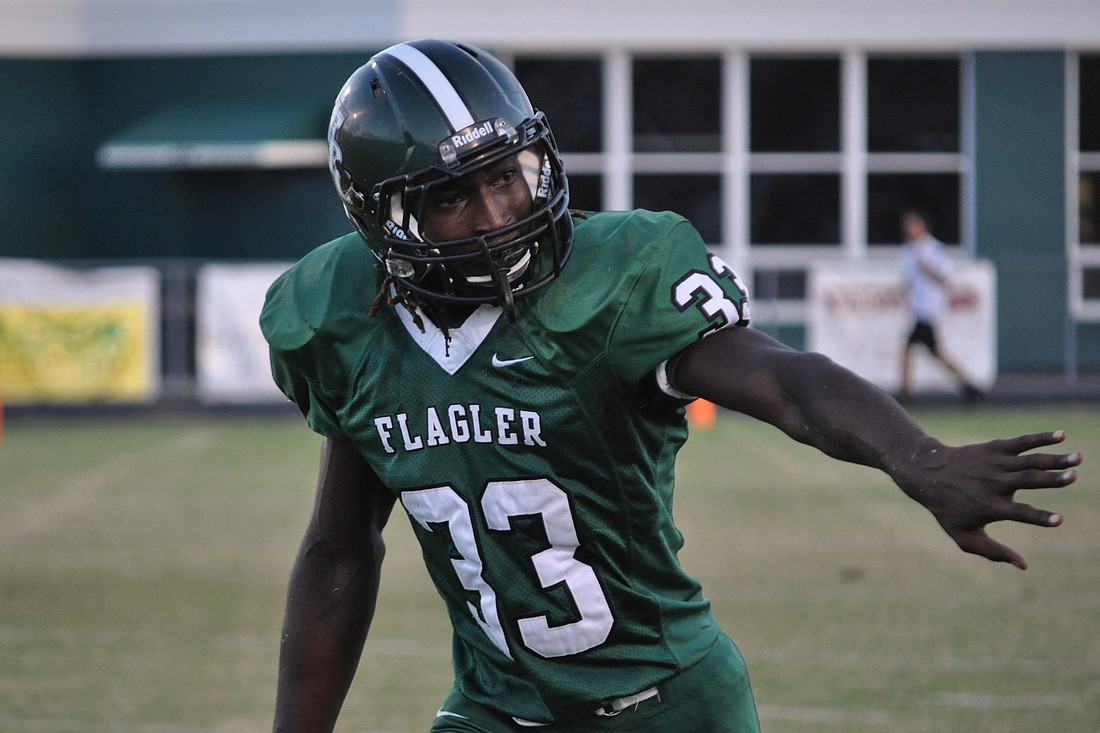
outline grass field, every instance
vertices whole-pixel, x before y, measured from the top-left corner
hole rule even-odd
[[[878,732],[1087,733],[1100,728],[1100,477],[1087,462],[1076,487],[1031,499],[1065,513],[1065,526],[1054,530],[999,525],[992,532],[1020,549],[1032,566],[1026,573],[959,553],[927,514],[873,471],[830,461],[745,418],[723,413],[715,430],[694,434],[682,455],[676,514],[688,539],[683,561],[702,579],[721,619],[748,659],[765,732]],[[0,733],[256,733],[269,729],[284,585],[310,507],[319,441],[292,415],[267,416],[10,420],[0,450]],[[402,519],[394,517],[378,618],[338,730],[349,733],[423,733],[449,681],[448,626]],[[917,411],[918,421],[950,443],[1060,427],[1069,431],[1068,449],[1100,446],[1100,411],[1083,408],[987,409]]]

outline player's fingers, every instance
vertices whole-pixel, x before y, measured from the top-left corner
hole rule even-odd
[[[1060,471],[1033,469],[1016,471],[1008,477],[1007,486],[1011,491],[1050,488],[1061,488],[1073,483],[1077,478],[1077,471],[1073,469]]]
[[[1061,443],[1065,438],[1065,431],[1059,430],[1057,431],[1028,434],[1016,437],[994,441],[997,446],[1009,453],[1018,454],[1042,447]]]
[[[991,538],[983,529],[967,532],[954,538],[961,550],[984,557],[992,561],[1009,563],[1023,570],[1027,568],[1027,564],[1023,557],[1007,546]]]
[[[1054,470],[1074,467],[1081,464],[1082,454],[1078,452],[1065,454],[1037,453],[1029,453],[1017,456],[1016,460],[1021,469],[1026,468],[1031,468],[1045,470]]]
[[[1056,512],[1040,509],[1024,502],[1013,502],[1004,519],[1032,525],[1049,527],[1058,526],[1062,523],[1062,515]]]

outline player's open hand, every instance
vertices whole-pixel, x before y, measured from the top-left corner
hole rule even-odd
[[[1054,431],[955,447],[946,446],[935,440],[925,441],[912,457],[911,473],[896,477],[902,489],[929,510],[947,533],[963,551],[1026,569],[1027,563],[1016,551],[992,538],[986,532],[986,525],[999,521],[1013,521],[1047,527],[1059,526],[1062,522],[1062,515],[1015,500],[1015,493],[1020,490],[1064,487],[1074,482],[1082,459],[1081,452],[1064,454],[1032,453],[1028,451],[1062,442],[1065,437],[1064,431]]]

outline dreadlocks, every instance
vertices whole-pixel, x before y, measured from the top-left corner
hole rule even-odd
[[[438,325],[448,344],[451,338],[445,318],[434,317],[439,314],[437,308],[429,301],[422,300],[412,291],[391,275],[387,274],[382,283],[372,303],[368,316],[372,317],[385,305],[403,306],[409,313],[414,323],[423,334],[425,327],[421,315],[421,311]]]

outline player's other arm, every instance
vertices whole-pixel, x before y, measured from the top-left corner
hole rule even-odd
[[[279,733],[331,732],[355,672],[375,608],[384,549],[381,533],[393,507],[394,498],[348,441],[326,439],[322,446],[319,476],[314,509],[303,539],[290,578],[281,644],[274,728]]]
[[[673,364],[671,378],[676,388],[773,424],[792,438],[815,447],[832,457],[881,469],[890,475],[905,493],[926,507],[962,550],[1025,568],[1027,564],[1019,554],[986,535],[986,524],[1007,520],[1043,526],[1060,525],[1062,516],[1013,500],[1016,490],[1063,487],[1075,481],[1081,453],[1061,454],[1027,453],[1033,449],[1060,443],[1065,436],[1059,431],[955,447],[947,446],[924,432],[888,394],[819,353],[795,351],[757,330],[729,327],[688,347]]]

